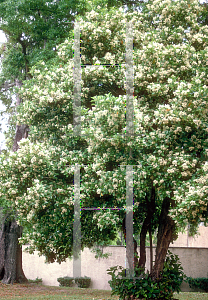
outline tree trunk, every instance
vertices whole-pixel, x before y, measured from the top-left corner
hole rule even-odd
[[[151,223],[149,227],[149,232],[150,246],[150,274],[152,272],[153,264],[153,249],[152,236],[152,232]]]
[[[137,247],[137,243],[135,239],[134,238],[133,236],[134,255],[134,267],[138,267],[138,260],[137,255],[138,257]],[[125,227],[126,219],[126,215],[125,218],[124,217],[122,225],[122,229],[124,236],[126,242],[126,225]],[[127,252],[127,256],[128,262],[130,267],[131,263],[130,259],[132,258],[128,258],[128,254]],[[137,275],[137,272],[136,273]]]
[[[28,137],[29,127],[26,125],[16,125],[16,131],[14,140],[13,149],[14,152],[18,150],[19,148],[18,142],[23,138],[27,138]],[[17,94],[16,97],[16,108],[19,104],[20,106],[21,100],[20,98]],[[22,85],[22,82],[18,80],[16,80],[16,85],[19,89]]]
[[[29,129],[30,128],[26,125],[16,125],[16,131],[15,138],[13,146],[13,150],[14,152],[18,150],[19,148],[18,142],[23,138],[27,138]]]
[[[24,274],[22,267],[22,248],[18,243],[18,238],[21,237],[22,231],[22,227],[18,225],[14,218],[10,218],[10,214],[9,210],[4,216],[0,208],[0,227],[1,225],[0,234],[0,279],[2,279],[2,283],[9,284],[13,284],[14,282],[23,283],[28,281]],[[13,151],[17,151],[19,147],[18,142],[23,138],[27,138],[29,126],[25,125],[16,125],[16,132],[13,147]],[[16,106],[20,104],[20,99],[17,94]],[[20,87],[22,83],[17,80],[16,82],[16,86]]]
[[[22,229],[16,222],[15,219],[11,220],[9,212],[3,215],[2,212],[2,207],[1,210],[1,224],[2,222],[0,233],[0,279],[2,279],[2,283],[7,284],[12,284],[16,282],[20,283],[27,282],[27,279],[24,274],[22,268],[22,250],[18,243],[18,239],[21,235]]]
[[[156,281],[160,279],[161,278],[164,265],[165,259],[170,243],[174,240],[175,236],[175,223],[168,215],[170,204],[170,200],[169,198],[165,198],[163,202],[158,231],[157,240],[157,244],[155,262],[151,275],[151,278]]]
[[[140,267],[144,269],[145,271],[146,257],[146,244],[145,246],[147,232],[151,223],[152,218],[155,212],[155,189],[152,184],[151,190],[150,201],[149,201],[147,195],[146,197],[147,209],[148,207],[147,215],[143,224],[142,229],[140,235],[140,257],[138,261],[137,255],[138,257],[137,247],[137,243],[135,239],[133,237],[134,249],[134,267]],[[123,221],[122,228],[125,238],[126,241],[126,233],[125,222],[126,216]],[[130,257],[128,260],[128,254],[127,252],[127,258],[130,266]],[[138,272],[136,272],[136,275],[139,276]]]
[[[139,264],[138,264],[141,268],[145,269],[146,259],[146,237],[150,222],[151,219],[150,219],[148,215],[145,219],[144,223],[143,223],[140,235],[140,253]]]
[[[148,201],[148,197],[146,196],[147,211],[147,215],[143,224],[142,227],[140,235],[140,252],[139,267],[145,269],[146,259],[146,236],[150,226],[151,226],[151,221],[155,212],[155,189],[152,184],[151,192],[150,201]]]

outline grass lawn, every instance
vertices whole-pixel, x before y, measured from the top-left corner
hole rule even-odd
[[[0,300],[12,299],[27,300],[45,300],[43,299],[50,300],[48,299],[55,300],[67,299],[70,300],[117,300],[120,298],[117,296],[111,296],[111,291],[90,289],[87,289],[64,287],[45,286],[41,284],[33,284],[31,283],[27,284],[23,284],[5,285],[0,282]],[[208,293],[181,293],[175,295],[175,298],[181,300],[208,300]]]
[[[178,296],[177,294],[175,298],[177,298],[181,300],[208,300],[208,293],[199,293],[189,292],[191,293],[183,292],[185,293],[180,293]]]

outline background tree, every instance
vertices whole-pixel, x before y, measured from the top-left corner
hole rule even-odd
[[[81,207],[125,207],[126,195],[125,168],[120,165],[135,165],[134,176],[134,232],[140,232],[140,257],[138,265],[144,267],[146,262],[145,241],[149,224],[158,229],[156,257],[151,277],[155,279],[161,276],[164,261],[170,242],[176,238],[178,231],[189,223],[195,228],[201,220],[206,223],[207,199],[207,72],[206,64],[207,26],[199,23],[198,18],[204,11],[197,1],[149,1],[141,13],[136,11],[124,14],[122,9],[106,11],[103,7],[99,12],[91,11],[82,21],[80,17],[82,62],[86,64],[97,64],[97,66],[82,69],[82,90],[83,118],[82,137],[74,137],[72,125],[73,81],[73,39],[68,39],[57,48],[58,57],[52,61],[38,63],[31,71],[32,79],[26,82],[19,92],[23,102],[18,109],[17,122],[24,124],[26,119],[31,129],[29,139],[20,141],[20,149],[15,153],[11,153],[7,162],[2,155],[1,175],[2,181],[1,192],[2,206],[11,205],[18,211],[18,219],[24,230],[21,241],[30,243],[29,251],[39,250],[51,263],[55,260],[60,262],[72,255],[73,219],[73,165],[77,163],[81,165]],[[107,245],[110,240],[115,238],[117,228],[122,226],[126,211],[98,211],[81,212],[82,236],[82,249],[103,242]],[[134,111],[135,138],[131,141],[125,138],[125,86],[125,28],[126,20],[133,20],[135,29],[134,34],[135,92]],[[120,67],[103,67],[105,63],[120,64]],[[133,150],[132,157],[128,155],[130,146]],[[18,169],[14,164],[18,158]]]

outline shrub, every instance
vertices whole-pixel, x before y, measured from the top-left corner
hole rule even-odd
[[[74,279],[75,278],[66,276],[64,277],[57,278],[58,283],[59,281],[59,286],[65,286],[70,287],[72,286],[74,282]]]
[[[39,279],[38,277],[34,280],[28,279],[29,284],[30,283],[34,283],[37,284],[42,283],[42,278]]]
[[[190,288],[196,288],[206,291],[204,292],[208,292],[208,278],[197,278],[187,277],[186,280],[186,282],[188,282]]]
[[[83,288],[87,288],[89,287],[91,282],[91,278],[86,276],[84,277],[76,277],[75,279],[75,283],[79,286],[77,287]]]
[[[169,279],[172,287],[173,291],[179,293],[180,291],[180,287],[183,281],[186,277],[183,271],[183,269],[178,256],[168,251],[164,265],[163,272],[163,279],[168,282]]]
[[[109,268],[107,273],[112,276],[112,280],[108,281],[112,289],[112,295],[119,295],[120,299],[123,300],[139,298],[146,299],[172,299],[174,292],[180,292],[180,286],[183,280],[184,276],[183,270],[179,261],[178,256],[168,252],[168,254],[164,265],[164,269],[161,280],[155,281],[152,280],[149,274],[145,274],[141,269],[135,268],[135,273],[137,270],[138,277],[132,279],[125,277],[126,271],[123,267],[117,266]],[[115,273],[119,269],[121,270],[116,276]]]

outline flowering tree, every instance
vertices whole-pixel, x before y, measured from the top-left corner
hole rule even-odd
[[[204,10],[197,0],[190,1],[150,0],[143,10],[124,14],[123,9],[88,13],[85,18],[78,18],[81,29],[81,59],[83,64],[94,64],[94,66],[82,68],[82,131],[80,137],[74,136],[72,122],[73,84],[73,39],[68,39],[58,47],[58,59],[47,63],[41,62],[30,70],[33,78],[23,86],[19,93],[24,102],[20,105],[17,120],[20,124],[27,122],[31,129],[29,138],[21,141],[18,153],[11,153],[6,161],[3,155],[0,170],[2,181],[0,189],[2,204],[12,206],[18,213],[18,219],[24,230],[21,243],[30,242],[29,251],[39,250],[51,263],[56,259],[60,262],[72,255],[73,219],[73,182],[74,164],[81,165],[81,207],[126,207],[126,165],[134,165],[134,233],[140,232],[140,257],[137,265],[144,268],[146,260],[145,241],[150,224],[157,232],[156,260],[151,275],[153,279],[160,278],[169,244],[177,237],[177,232],[190,223],[193,229],[201,222],[207,223],[207,173],[208,133],[207,118],[207,68],[208,26],[199,22]],[[125,211],[91,210],[81,212],[82,238],[82,249],[103,242],[107,243],[116,237],[116,230],[120,227],[125,233]],[[126,21],[132,21],[134,25],[134,124],[135,134],[133,138],[126,138],[125,109],[126,105],[125,88],[125,49]],[[103,66],[103,64],[117,64],[117,66]]]
[[[113,1],[109,0],[103,1],[99,0],[89,1],[74,1],[70,0],[54,1],[39,0],[35,1],[28,0],[24,1],[12,0],[2,0],[0,4],[0,28],[6,35],[7,41],[0,50],[1,57],[0,94],[1,101],[6,105],[9,116],[16,112],[15,107],[12,107],[12,96],[15,95],[16,107],[20,104],[21,100],[15,87],[21,87],[23,80],[31,80],[30,68],[40,60],[46,61],[51,60],[57,56],[56,46],[65,40],[69,35],[69,31],[73,28],[73,24],[76,14],[80,15],[84,15],[86,11],[91,11],[94,5],[97,6],[100,2],[100,5],[109,7],[114,6],[116,7],[126,3],[130,5],[129,1]],[[9,218],[8,210],[6,215],[2,216],[0,240],[1,247],[0,262],[0,279],[3,279],[3,283],[10,283],[14,281],[22,282],[26,280],[22,268],[22,263],[21,259],[22,255],[21,248],[18,244],[18,239],[21,235],[22,228],[18,226],[14,219],[6,225],[5,223]],[[27,137],[29,129],[27,124],[16,125],[15,121],[10,123],[9,130],[6,134],[7,140],[7,149],[15,151],[19,148],[18,144],[21,139]],[[10,251],[14,249],[18,249],[15,251]],[[73,37],[73,30],[71,32]],[[2,151],[7,152],[7,150]]]

